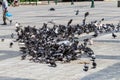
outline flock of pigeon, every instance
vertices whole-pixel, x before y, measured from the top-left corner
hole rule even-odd
[[[34,26],[32,27],[28,25],[27,27],[23,27],[20,23],[16,23],[16,29],[17,37],[16,41],[19,42],[20,49],[21,53],[22,51],[21,60],[26,60],[24,59],[29,58],[29,60],[38,63],[45,63],[52,67],[56,67],[57,66],[56,62],[59,61],[67,63],[72,61],[75,60],[80,59],[82,55],[86,55],[92,62],[93,68],[96,68],[97,65],[95,61],[96,57],[93,50],[89,47],[88,48],[89,42],[91,46],[92,45],[91,40],[92,37],[93,38],[97,37],[99,34],[104,33],[108,33],[108,32],[112,33],[113,38],[115,38],[118,36],[114,33],[120,31],[120,23],[116,26],[115,26],[112,24],[104,24],[100,23],[105,20],[104,19],[103,17],[100,21],[93,21],[88,24],[86,23],[86,19],[89,14],[89,12],[86,12],[84,15],[83,23],[81,24],[71,25],[73,19],[70,19],[67,24],[68,25],[56,25],[53,21],[47,22],[53,24],[53,27],[48,27],[50,26],[46,23],[43,23],[43,27],[42,25],[39,29]],[[85,38],[83,41],[83,43],[80,43],[79,38],[81,37],[75,37],[75,35],[80,35],[84,33],[88,34],[91,33],[91,32],[95,33],[89,38]],[[88,71],[89,67],[86,62],[85,64],[84,62],[84,71]],[[12,48],[13,44],[13,42],[10,43],[10,48]],[[80,10],[77,10],[75,15],[78,15],[79,11]],[[13,32],[11,35],[11,38],[15,37],[14,36]],[[54,10],[52,7],[50,10]],[[4,41],[4,39],[0,40],[3,41]]]
[[[80,25],[81,24],[71,25],[73,19],[70,19],[67,24],[68,25],[57,25],[52,21],[47,22],[53,24],[53,27],[48,27],[50,26],[46,23],[43,23],[43,27],[42,25],[41,28],[37,29],[36,26],[32,27],[31,26],[23,27],[19,24],[18,25],[16,28],[17,36],[19,37],[15,40],[18,41],[20,44],[20,50],[22,53],[21,59],[24,60],[27,58],[29,58],[29,60],[38,63],[44,63],[48,64],[52,67],[56,67],[57,66],[56,62],[58,61],[65,62],[70,62],[70,61],[79,59],[83,55],[87,55],[88,59],[89,57],[91,62],[92,61],[93,68],[96,68],[97,65],[95,61],[96,58],[93,50],[89,47],[88,48],[88,44],[91,40],[92,37],[93,38],[97,37],[99,34],[104,33],[108,33],[108,32],[112,33],[113,38],[115,38],[118,36],[114,33],[120,31],[120,25],[119,23],[116,27],[112,24],[104,24],[100,23],[105,20],[104,19],[103,17],[100,21],[92,21],[91,23],[87,24],[86,23],[86,19],[89,14],[89,12],[86,12],[84,15],[83,23]],[[88,34],[92,32],[94,32],[94,33],[91,37],[91,38],[87,38],[82,41],[84,42],[80,44],[79,39],[79,37],[75,37],[75,35],[80,35],[84,33],[86,33]],[[88,68],[87,63],[85,63],[83,71],[87,71],[89,67]],[[79,11],[76,11],[76,15],[78,15]],[[53,9],[52,9],[50,10],[55,10]],[[9,45],[14,45],[12,44],[11,44]]]

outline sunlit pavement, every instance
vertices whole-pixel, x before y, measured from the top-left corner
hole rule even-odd
[[[89,12],[90,14],[87,18],[87,23],[88,23],[94,20],[100,20],[105,17],[105,21],[102,22],[105,23],[114,23],[116,26],[120,19],[120,10],[117,6],[117,2],[95,2],[95,8],[90,8],[91,3],[89,2],[80,2],[78,3],[74,3],[74,6],[69,3],[60,3],[56,6],[53,2],[49,5],[39,5],[37,6],[27,5],[16,7],[9,7],[9,13],[10,11],[13,15],[14,16],[10,18],[14,21],[12,25],[5,25],[7,26],[0,25],[0,39],[5,39],[4,42],[0,41],[0,80],[120,80],[120,67],[119,69],[120,63],[120,33],[117,33],[118,37],[115,39],[112,38],[111,34],[106,34],[93,39],[95,42],[93,43],[95,44],[90,46],[96,54],[97,58],[96,63],[97,61],[97,68],[95,69],[91,69],[91,63],[89,64],[89,68],[88,72],[84,72],[83,69],[83,64],[78,63],[85,60],[82,57],[81,59],[76,61],[72,61],[71,63],[61,64],[63,63],[57,62],[58,66],[55,68],[49,67],[48,64],[42,64],[30,62],[28,59],[23,61],[21,60],[20,56],[19,47],[17,42],[14,42],[13,48],[9,48],[9,43],[15,40],[16,36],[13,39],[9,36],[13,33],[16,34],[14,30],[15,30],[15,23],[18,22],[22,24],[20,25],[27,26],[27,25],[34,26],[34,24],[37,28],[41,27],[43,23],[47,23],[48,21],[52,20],[57,24],[62,24],[67,25],[67,23],[70,19],[74,19],[72,24],[82,24],[83,17],[85,12]],[[79,10],[80,11],[78,15],[75,15],[75,10]],[[51,7],[55,8],[55,11],[48,11]],[[2,13],[3,12],[0,12],[0,16],[2,16]],[[2,17],[0,23],[2,24]],[[50,23],[49,26],[53,26]]]

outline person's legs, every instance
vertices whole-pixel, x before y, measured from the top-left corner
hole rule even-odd
[[[7,24],[6,21],[6,14],[5,16],[6,12],[4,10],[3,13],[3,24],[6,25]]]
[[[9,20],[10,19],[6,16],[6,12],[4,10],[3,13],[3,25],[6,25],[7,23],[6,21],[7,19],[10,23],[11,25],[12,21],[13,20]]]

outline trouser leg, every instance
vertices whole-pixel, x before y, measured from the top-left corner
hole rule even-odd
[[[5,25],[6,23],[6,14],[5,16],[6,12],[4,10],[3,12],[3,21]]]
[[[3,21],[4,23],[2,24],[7,24],[6,20],[10,21],[10,25],[12,22],[12,20],[8,20],[10,19],[6,16],[7,11],[6,13],[4,10],[3,15]]]

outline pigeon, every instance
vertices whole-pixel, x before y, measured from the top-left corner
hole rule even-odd
[[[13,42],[10,43],[10,48],[12,48],[13,44]]]
[[[20,27],[20,23],[16,22],[15,25],[16,29],[18,27]]]
[[[84,71],[88,71],[89,67],[85,62],[84,67],[83,71],[84,69]]]
[[[83,19],[83,25],[85,25],[85,23],[86,19]]]
[[[12,32],[11,37],[12,38],[14,38],[14,34]]]
[[[96,57],[96,55],[95,54],[91,54],[91,61],[95,61]]]
[[[57,67],[56,62],[55,64],[55,60],[50,60],[49,64],[50,62],[50,67]]]
[[[89,14],[89,12],[86,12],[84,15],[84,17],[87,17]]]
[[[55,22],[52,20],[47,22],[50,23],[54,25],[55,25]]]
[[[76,15],[78,15],[79,14],[79,10],[77,10],[75,14]]]
[[[104,18],[102,18],[101,21],[104,21]]]
[[[92,66],[92,69],[95,69],[97,65],[95,61],[93,61],[92,64],[93,68]]]
[[[112,33],[112,36],[114,39],[118,36],[116,34]]]
[[[72,23],[73,19],[70,19],[67,25],[68,26]]]
[[[2,42],[4,42],[4,39],[1,39]]]
[[[26,55],[22,55],[21,58],[21,60],[25,60],[26,59]]]
[[[87,42],[90,40],[87,38],[82,41]]]
[[[91,39],[89,39],[89,45],[93,45],[93,40]]]
[[[49,10],[51,11],[55,11],[55,8],[50,8]]]
[[[93,36],[92,34],[93,37],[97,37],[98,35],[96,32]]]
[[[12,24],[12,20],[10,20],[10,26]]]

